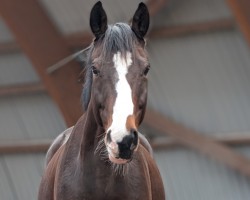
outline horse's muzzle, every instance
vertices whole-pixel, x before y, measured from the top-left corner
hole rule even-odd
[[[132,158],[132,156],[133,152],[137,146],[138,142],[138,134],[136,130],[132,129],[129,135],[125,136],[121,142],[118,142],[119,153],[119,157],[123,159],[127,159],[127,160]]]
[[[138,133],[136,130],[132,129],[130,130],[130,134],[125,136],[122,140],[121,142],[117,142],[117,143],[111,141],[107,146],[109,154],[109,159],[113,162],[117,164],[124,164],[128,162],[132,159],[133,153],[137,147],[138,145]]]

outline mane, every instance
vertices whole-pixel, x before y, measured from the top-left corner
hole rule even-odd
[[[113,25],[109,25],[105,33],[99,40],[95,41],[90,45],[93,46],[89,49],[87,59],[85,70],[85,81],[83,90],[82,95],[82,101],[84,108],[85,112],[87,110],[91,95],[92,78],[91,63],[91,56],[94,49],[94,46],[101,48],[100,55],[102,62],[105,62],[106,59],[111,58],[112,58],[113,54],[119,51],[121,54],[121,56],[126,57],[126,52],[128,51],[132,52],[132,56],[133,55],[135,47],[136,39],[136,37],[134,33],[129,25],[124,23],[117,23]]]

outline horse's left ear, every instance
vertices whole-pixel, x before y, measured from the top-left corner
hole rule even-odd
[[[134,32],[138,38],[143,40],[143,39],[147,32],[148,31],[149,25],[150,20],[149,13],[147,6],[143,3],[141,2],[138,7],[133,17],[132,22],[132,27],[131,27]]]
[[[100,1],[98,1],[93,7],[90,14],[90,26],[92,31],[96,38],[97,39],[104,34],[105,34],[107,27],[107,16],[105,11],[104,10]]]

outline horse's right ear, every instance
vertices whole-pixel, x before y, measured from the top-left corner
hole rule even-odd
[[[105,33],[107,28],[107,16],[105,11],[104,10],[100,1],[98,1],[93,7],[90,14],[90,26],[92,31],[96,38],[97,39]]]

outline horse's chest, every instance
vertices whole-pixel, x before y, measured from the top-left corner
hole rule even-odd
[[[87,192],[84,197],[91,197],[85,199],[102,200],[140,200],[142,199],[147,200],[148,195],[147,192],[149,189],[146,185],[141,182],[134,183],[132,182],[128,182],[128,180],[114,179],[102,179],[104,180],[99,180],[92,184],[92,188],[90,192],[85,191]]]
[[[115,182],[110,181],[109,185],[106,186],[106,190],[105,192],[107,196],[107,199],[113,200],[117,199],[132,200],[139,200],[143,199],[146,200],[148,199],[148,195],[147,191],[149,191],[149,189],[146,184],[142,182],[142,179],[137,179],[135,182],[135,178],[130,179],[130,177],[124,180],[119,180],[113,181]]]
[[[65,199],[65,200],[69,199],[80,200],[139,200],[143,199],[145,200],[149,200],[149,191],[150,189],[146,183],[146,180],[139,175],[127,176],[119,176],[105,173],[113,173],[105,170],[101,171],[95,170],[96,173],[87,173],[80,176],[74,178],[74,183],[68,184],[63,184],[64,195],[59,198],[60,200]],[[71,191],[70,193],[64,192],[66,191]]]

